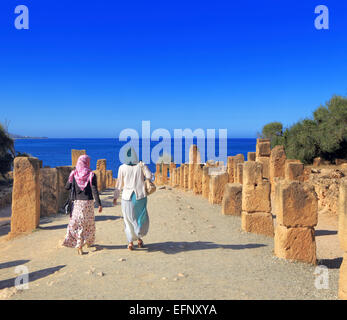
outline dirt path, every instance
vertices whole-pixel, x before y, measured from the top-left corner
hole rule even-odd
[[[315,289],[315,267],[302,263],[294,263],[278,259],[273,256],[273,239],[253,234],[242,233],[240,217],[223,216],[219,205],[212,205],[200,196],[174,189],[163,189],[158,191],[149,197],[148,206],[150,217],[150,232],[144,239],[146,248],[129,252],[126,248],[126,243],[120,206],[112,207],[112,191],[105,191],[101,197],[104,207],[103,214],[96,214],[97,238],[98,249],[79,257],[74,249],[63,248],[60,244],[65,235],[68,217],[62,216],[42,220],[39,229],[29,235],[7,241],[0,237],[0,298],[17,299],[337,299],[338,269],[341,262],[336,246],[336,234],[333,223],[328,229],[325,224],[317,227],[318,258],[329,267],[329,289]],[[17,291],[14,287],[15,268],[18,264],[28,267],[30,283],[28,290]],[[321,245],[325,237],[330,237],[335,249],[329,250]]]

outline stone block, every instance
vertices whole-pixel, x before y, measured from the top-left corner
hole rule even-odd
[[[189,165],[187,164],[183,164],[183,189],[186,191],[188,191],[189,177]]]
[[[276,177],[283,178],[285,177],[285,168],[286,156],[285,151],[283,146],[278,145],[274,147],[271,151],[271,153],[269,163],[269,179],[271,184],[273,184]]]
[[[273,219],[271,213],[265,212],[258,212],[252,213],[244,212],[243,210],[241,217],[241,227],[242,231],[258,234],[261,234],[266,236],[273,237],[274,235],[274,228]]]
[[[189,164],[192,164],[201,163],[201,156],[199,151],[197,145],[191,145],[189,151]]]
[[[263,180],[263,167],[262,163],[252,161],[248,161],[244,163],[243,168],[243,185],[250,185],[252,186],[261,183]]]
[[[63,207],[67,200],[69,196],[70,191],[65,189],[65,186],[67,182],[71,172],[74,168],[75,167],[69,166],[59,166],[57,167],[56,167],[58,178],[58,208],[60,212],[63,210]]]
[[[86,155],[86,150],[80,150],[72,149],[71,151],[72,167],[75,167],[77,163],[78,158],[82,155]]]
[[[338,235],[340,243],[341,248],[346,252],[347,252],[347,179],[342,179],[340,185],[339,189],[338,206]]]
[[[291,260],[295,260],[312,264],[316,264],[316,245],[314,233],[314,229],[306,227],[292,228],[288,228],[284,226],[277,224],[275,229],[274,246],[274,251],[276,256],[280,258]]]
[[[263,170],[263,178],[269,179],[270,173],[269,175],[270,167],[270,158],[268,157],[257,157],[257,162],[262,163],[263,167],[262,172]]]
[[[221,204],[222,202],[223,197],[224,193],[224,188],[225,186],[228,182],[228,173],[226,172],[224,173],[210,176],[209,198],[209,202],[212,204]]]
[[[222,202],[222,214],[227,215],[231,215],[240,216],[242,211],[242,185],[238,183],[228,183],[225,185],[224,192]]]
[[[32,231],[38,227],[40,219],[40,163],[37,158],[27,157],[15,157],[13,167],[14,167],[13,174],[14,177],[12,193],[12,204],[11,227],[10,237],[13,237],[21,233],[24,233]]]
[[[209,198],[209,188],[210,180],[209,169],[209,165],[208,167],[207,165],[203,167],[202,184],[202,196],[207,199]]]
[[[248,152],[247,157],[247,161],[256,161],[256,152]]]
[[[251,185],[247,185],[243,184],[242,201],[242,211],[245,211],[249,213],[256,212],[266,212],[270,213],[271,211],[270,187],[270,182],[265,180],[258,183]]]
[[[341,300],[347,300],[347,253],[345,252],[343,256],[343,260],[341,266],[340,265],[339,277],[339,281],[338,298]]]
[[[188,168],[189,173],[188,182],[188,188],[189,190],[193,190],[194,188],[194,183],[195,175],[194,175],[196,164],[194,163],[189,163],[188,166],[189,170]]]
[[[227,159],[227,170],[229,177],[229,183],[234,183],[234,166],[233,161],[234,163],[234,158],[233,156],[229,156]]]
[[[59,199],[58,178],[58,170],[55,168],[41,168],[40,171],[40,216],[45,216],[56,215],[59,210],[59,202],[58,204]]]
[[[271,151],[271,145],[270,141],[265,141],[267,142],[261,142],[257,143],[256,148],[256,158],[263,157],[270,157]]]
[[[99,182],[102,181],[102,172],[99,170],[95,170],[93,171],[96,177],[97,181],[97,188],[100,193],[103,189],[101,188],[103,188],[102,183]]]
[[[240,163],[244,163],[244,156],[243,154],[239,154],[235,156],[234,155],[233,168],[233,172],[234,182],[236,178],[234,177],[237,177],[237,165]]]
[[[202,194],[202,183],[203,169],[204,165],[202,164],[197,164],[195,165],[194,178],[194,186],[193,190],[194,194]]]
[[[166,185],[167,183],[168,185],[168,178],[169,164],[165,163],[162,163],[162,184]]]
[[[297,181],[288,181],[284,180],[279,184],[278,191],[279,193],[277,198],[278,202],[276,205],[277,210],[277,223],[287,227],[313,227],[317,225],[318,219],[318,198],[313,186]]]
[[[289,161],[287,160],[285,163],[285,179],[289,180],[294,181],[294,180],[301,181],[303,180],[304,166],[302,163],[295,162]]]
[[[243,167],[244,163],[238,163],[237,166],[237,170],[236,181],[234,182],[241,184],[243,183]]]

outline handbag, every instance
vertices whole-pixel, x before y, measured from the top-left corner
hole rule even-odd
[[[64,210],[65,214],[70,216],[71,219],[73,208],[74,197],[75,191],[74,180],[73,180],[70,193],[68,198],[64,206]]]
[[[146,195],[149,195],[155,192],[156,191],[156,187],[154,183],[149,179],[145,178],[144,185],[145,183],[145,187]],[[145,175],[143,167],[143,164],[142,162],[140,163],[141,169],[142,170],[144,177]]]

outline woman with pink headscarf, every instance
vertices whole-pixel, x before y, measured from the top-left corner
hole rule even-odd
[[[73,247],[78,249],[78,254],[83,254],[82,248],[85,244],[89,247],[93,245],[95,240],[94,199],[99,209],[99,213],[103,212],[97,188],[97,179],[96,177],[90,168],[90,157],[86,155],[82,155],[78,159],[75,170],[72,171],[66,184],[65,188],[69,190],[74,186],[73,208],[71,217],[67,229],[66,236],[64,240],[63,245],[67,247]]]

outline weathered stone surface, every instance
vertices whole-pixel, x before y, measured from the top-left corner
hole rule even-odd
[[[314,233],[314,229],[305,227],[293,228],[288,228],[284,226],[277,224],[275,229],[274,246],[274,251],[276,256],[280,258],[305,262],[312,264],[316,264],[316,245]]]
[[[269,179],[270,163],[270,158],[268,157],[258,157],[257,156],[256,161],[263,164],[263,178]]]
[[[69,191],[65,189],[65,186],[67,182],[71,172],[74,168],[71,166],[58,166],[57,168],[56,166],[58,177],[58,205],[59,211],[61,211],[69,196]]]
[[[244,163],[244,156],[243,154],[239,154],[235,156],[234,155],[233,168],[233,172],[234,180],[235,182],[235,177],[237,177],[237,165],[240,163]]]
[[[103,187],[101,183],[100,182],[102,179],[102,172],[99,170],[95,170],[93,171],[96,177],[97,181],[97,188],[100,193],[103,189],[102,189]]]
[[[48,216],[57,214],[59,209],[58,204],[59,197],[58,180],[58,170],[55,168],[41,168],[40,171],[40,216]]]
[[[229,183],[234,183],[234,166],[233,161],[234,163],[234,157],[232,156],[228,156],[227,161],[227,170],[229,177]]]
[[[247,157],[247,161],[256,161],[256,152],[248,152]]]
[[[106,188],[115,188],[115,185],[113,183],[113,174],[112,170],[106,170]]]
[[[292,160],[288,161],[288,159],[285,163],[285,179],[293,181],[293,180],[302,181],[303,179],[304,165],[301,163],[296,162],[292,162]]]
[[[98,159],[97,161],[96,170],[99,170],[100,172],[100,177],[98,180],[98,186],[100,189],[100,191],[103,191],[106,187],[106,164],[106,159]]]
[[[335,164],[338,165],[346,164],[347,163],[347,159],[335,159]]]
[[[273,219],[271,213],[265,212],[258,212],[252,213],[244,212],[243,210],[241,217],[241,228],[243,231],[252,233],[261,234],[266,236],[273,237],[274,235],[274,230]]]
[[[271,140],[270,139],[262,138],[257,138],[257,144],[266,142],[267,143],[271,143]]]
[[[242,211],[245,211],[249,213],[256,212],[266,212],[271,213],[270,188],[270,182],[265,180],[258,183],[251,185],[247,185],[243,184],[242,201]]]
[[[283,178],[285,177],[285,168],[286,156],[284,146],[279,145],[274,147],[271,151],[270,159],[269,164],[269,179],[271,184],[275,183],[274,182],[274,178],[276,177]]]
[[[208,167],[207,165],[203,167],[202,185],[202,196],[207,199],[209,198],[209,186],[210,182],[209,169],[209,165]]]
[[[313,187],[309,184],[297,181],[288,181],[284,180],[279,185],[278,205],[276,203],[277,213],[277,223],[287,227],[313,227],[317,225],[318,219],[318,199]]]
[[[183,164],[183,187],[185,191],[188,191],[189,175],[189,165],[187,164]]]
[[[194,194],[202,194],[202,183],[203,169],[204,165],[202,164],[197,164],[195,165],[194,178],[194,186],[193,190]]]
[[[188,166],[189,175],[188,180],[188,188],[189,190],[193,190],[194,188],[194,181],[195,177],[194,173],[195,171],[196,163],[189,163]]]
[[[227,215],[233,215],[240,216],[242,211],[242,185],[238,183],[228,183],[225,185],[224,192],[222,202],[222,214]]]
[[[242,184],[243,182],[243,167],[244,163],[238,163],[237,166],[237,172],[236,179],[236,183],[238,183]]]
[[[180,167],[180,188],[182,188],[183,190],[184,186],[184,164],[181,164]]]
[[[343,179],[341,182],[339,190],[338,207],[338,234],[341,248],[346,252],[347,252],[347,180]]]
[[[224,188],[228,181],[229,180],[227,171],[224,173],[210,176],[210,183],[209,202],[213,204],[221,204],[222,202],[224,192]]]
[[[341,300],[347,300],[347,253],[345,252],[343,256],[343,261],[340,267],[339,278],[339,283],[338,298]]]
[[[14,178],[12,194],[12,204],[11,227],[10,237],[14,237],[18,234],[32,231],[38,227],[40,218],[40,164],[38,158],[26,157],[16,157],[14,160]]]
[[[73,149],[71,150],[72,166],[74,167],[76,166],[78,158],[82,155],[86,155],[86,150],[79,150]]]
[[[199,151],[197,145],[191,145],[189,151],[189,164],[192,164],[201,163],[201,156]]]
[[[270,141],[264,141],[266,142],[261,142],[257,143],[256,148],[256,158],[263,157],[270,157],[271,151],[271,145]]]
[[[175,180],[176,178],[176,164],[173,162],[170,163],[170,169],[169,167],[170,173],[170,184],[171,186],[175,186],[176,184]]]
[[[168,182],[168,178],[169,164],[165,163],[162,163],[162,184],[167,184]]]
[[[262,182],[263,180],[263,167],[262,163],[252,161],[248,161],[244,163],[243,168],[243,185],[249,185],[253,186]]]

